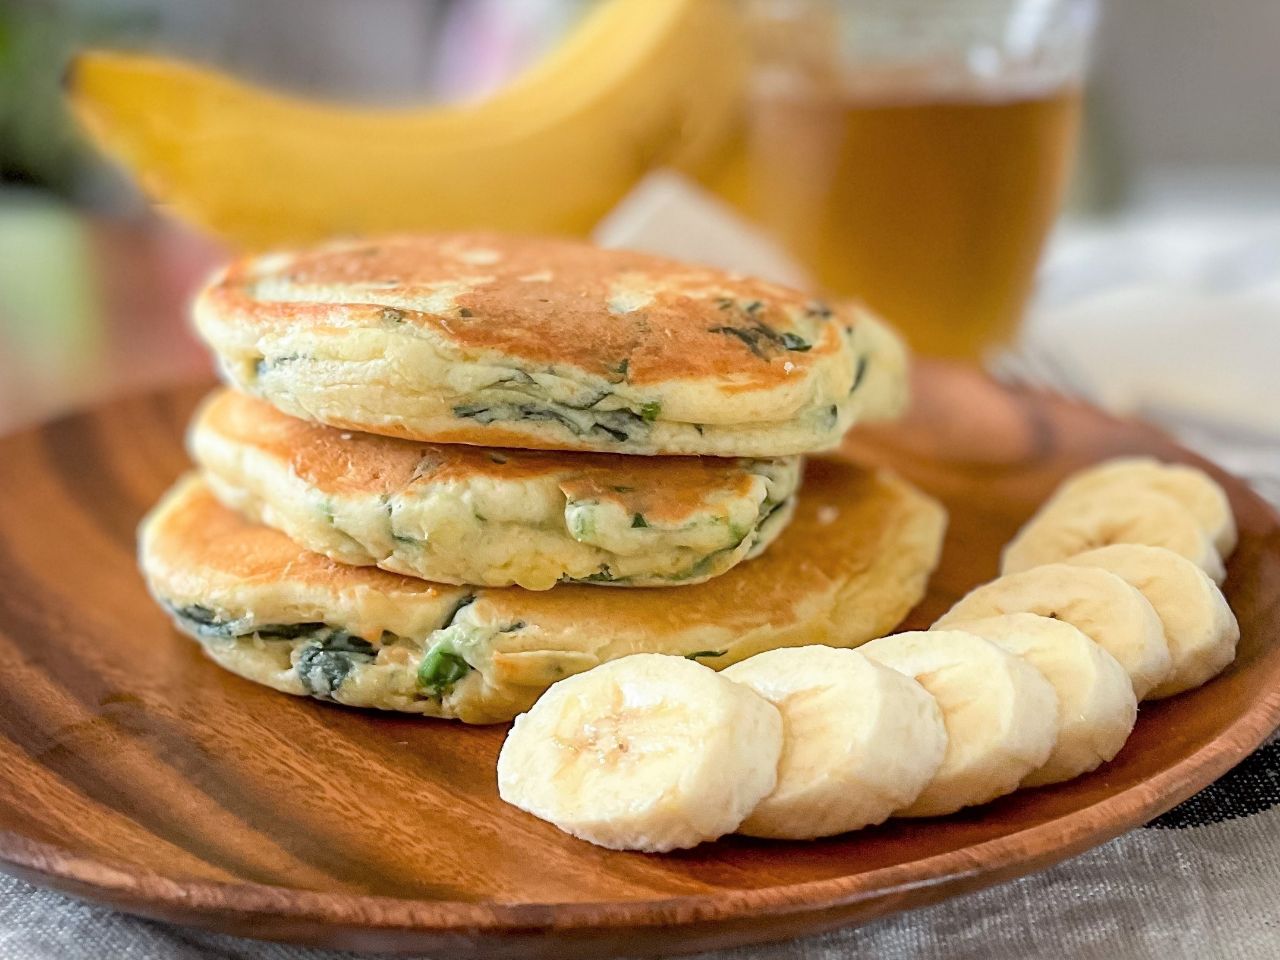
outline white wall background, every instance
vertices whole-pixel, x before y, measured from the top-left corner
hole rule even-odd
[[[1138,170],[1171,165],[1223,165],[1280,169],[1280,3],[1275,0],[1108,0],[1099,45],[1094,79],[1119,146],[1130,166]]]

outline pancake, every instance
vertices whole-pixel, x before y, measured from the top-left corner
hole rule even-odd
[[[717,669],[767,649],[813,643],[852,647],[891,631],[922,596],[939,555],[945,524],[944,508],[894,476],[819,459],[806,467],[805,490],[791,524],[765,554],[703,584],[650,590],[606,590],[567,584],[548,591],[448,586],[365,567],[347,566],[303,549],[275,529],[253,523],[221,504],[197,475],[181,480],[145,520],[140,531],[140,562],[150,588],[181,629],[198,639],[212,660],[234,673],[287,693],[312,696],[348,705],[454,718],[471,723],[504,722],[527,708],[555,680],[631,653],[656,652],[688,656]]]
[[[197,329],[217,354],[225,379],[294,416],[342,428],[416,440],[489,446],[641,454],[779,457],[834,447],[853,422],[897,415],[906,400],[905,351],[897,338],[857,305],[831,306],[776,284],[636,253],[602,249],[569,240],[479,234],[410,236],[333,243],[306,251],[269,254],[234,262],[198,295],[193,309]]]
[[[662,586],[702,582],[763,551],[790,519],[801,469],[800,458],[740,459],[629,457],[612,454],[509,450],[408,441],[323,426],[289,417],[263,401],[226,389],[211,396],[194,418],[188,437],[192,454],[218,499],[254,520],[282,530],[300,545],[347,564],[370,565],[439,582],[546,589],[563,580],[622,586]]]

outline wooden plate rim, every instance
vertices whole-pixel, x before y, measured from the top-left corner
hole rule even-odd
[[[578,901],[571,903],[482,904],[312,892],[254,883],[228,884],[197,880],[178,881],[150,871],[122,870],[105,861],[88,860],[55,845],[28,840],[10,831],[0,831],[0,861],[30,876],[71,883],[86,891],[99,891],[141,907],[161,905],[199,911],[272,917],[383,929],[410,929],[437,933],[541,927],[648,927],[668,923],[667,911],[678,911],[685,921],[729,921],[755,915],[764,907],[779,915],[845,907],[914,889],[983,877],[993,882],[1023,875],[1038,866],[1053,864],[1115,837],[1167,811],[1217,779],[1256,748],[1280,725],[1280,693],[1257,699],[1226,732],[1163,773],[1104,800],[1025,830],[940,855],[857,875],[722,894],[635,901]],[[1125,807],[1123,818],[1109,818],[1105,830],[1082,829],[1072,824],[1100,806]],[[151,890],[146,897],[131,897],[142,877],[155,878],[173,890]],[[1042,833],[1059,839],[1048,854],[1023,854]],[[972,866],[977,858],[1000,866]],[[229,894],[239,902],[233,909],[226,906]],[[376,905],[377,910],[360,910],[361,904]],[[65,868],[47,866],[63,861]]]

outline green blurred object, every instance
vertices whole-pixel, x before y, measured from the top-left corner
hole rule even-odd
[[[155,19],[144,11],[105,11],[91,3],[68,0],[0,0],[0,183],[8,181],[44,188],[66,198],[74,194],[90,156],[76,135],[60,94],[62,67],[72,50],[83,43],[103,41],[118,42],[140,37]]]
[[[97,300],[91,246],[83,221],[67,208],[47,201],[26,200],[0,194],[0,346],[31,381],[71,382],[92,374],[102,355],[103,323]]]

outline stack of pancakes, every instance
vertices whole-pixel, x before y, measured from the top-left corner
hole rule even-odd
[[[395,237],[250,258],[226,268],[196,299],[195,321],[231,387],[211,395],[193,419],[188,439],[200,471],[181,480],[142,524],[140,558],[152,592],[218,664],[288,694],[483,723],[510,719],[559,678],[635,652],[676,653],[718,668],[769,648],[817,642],[852,646],[891,630],[920,598],[938,556],[945,520],[941,507],[894,476],[804,454],[834,447],[852,423],[895,416],[906,400],[905,352],[895,336],[857,307],[832,308],[788,288],[700,267],[567,241],[480,235]]]

